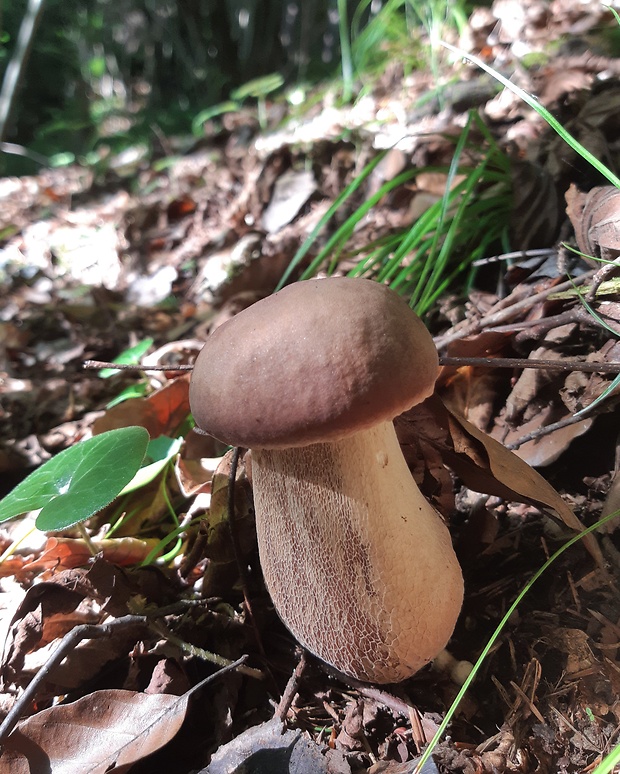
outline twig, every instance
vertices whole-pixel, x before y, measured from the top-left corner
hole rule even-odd
[[[556,248],[542,248],[540,249],[524,250],[505,253],[476,260],[472,262],[472,266],[480,266],[492,263],[511,260],[523,260],[533,258],[544,258],[552,256],[558,252]]]
[[[467,322],[460,327],[456,327],[435,339],[436,347],[441,348],[454,341],[474,334],[508,320],[514,317],[516,313],[530,308],[539,302],[545,300],[552,294],[569,290],[586,282],[595,274],[597,270],[592,270],[577,277],[562,283],[548,287],[544,290],[528,296],[506,306],[510,297],[499,302],[489,314],[481,319]]]
[[[620,373],[620,363],[591,363],[580,360],[565,360],[561,361],[528,359],[527,358],[455,357],[441,356],[439,365],[448,366],[464,366],[469,365],[477,367],[504,368],[535,368],[568,371],[579,371],[601,373]],[[148,371],[146,370],[169,371],[189,371],[193,370],[193,365],[165,366],[147,366],[123,364],[92,360],[88,360],[83,363],[84,369],[95,369],[110,368],[115,369]],[[531,323],[535,325],[544,324],[545,320],[539,320]],[[525,322],[517,325],[526,326]],[[553,317],[555,325],[557,320]]]
[[[516,441],[510,444],[506,444],[506,448],[510,450],[516,449],[529,441],[536,440],[563,428],[570,426],[576,423],[585,421],[592,416],[586,417],[575,415],[571,415],[559,421],[539,428],[523,436]]]
[[[151,621],[151,628],[156,632],[164,639],[176,646],[183,652],[220,667],[229,666],[232,662],[228,659],[218,654],[187,642],[172,632],[162,623],[158,621]],[[244,665],[238,669],[243,674],[254,679],[260,680],[264,679],[264,673],[260,670]]]
[[[148,371],[188,371],[193,370],[194,365],[151,365],[131,364],[117,363],[94,360],[87,360],[82,363],[84,369],[104,369],[125,370]]]
[[[620,373],[620,363],[606,363],[586,362],[582,360],[559,360],[515,358],[469,357],[446,357],[439,358],[441,366],[467,366],[497,368],[521,368],[544,369],[564,371],[579,371],[597,373]]]
[[[307,666],[307,651],[302,647],[300,659],[288,681],[277,708],[274,715],[284,724],[289,710],[298,691],[299,684],[303,674]]]
[[[592,315],[588,315],[583,307],[576,307],[556,315],[539,319],[529,320],[522,320],[517,322],[500,325],[496,325],[486,328],[487,332],[518,333],[530,329],[534,329],[537,336],[547,331],[566,324],[573,323],[589,323],[595,328],[597,324]]]

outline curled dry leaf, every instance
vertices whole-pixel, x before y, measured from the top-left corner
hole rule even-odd
[[[45,646],[56,638],[61,637],[75,625],[75,611],[85,596],[80,592],[58,584],[44,582],[30,588],[16,610],[9,625],[9,630],[2,658],[2,678],[8,682],[19,682],[24,663],[25,656],[35,650]]]
[[[21,722],[5,742],[3,755],[0,761],[0,774],[27,774],[45,771],[51,774],[103,774],[113,769],[116,773],[126,772],[133,764],[162,747],[176,735],[185,717],[189,693],[182,696],[137,693],[123,690],[105,690],[95,692],[70,704],[49,708]]]
[[[448,409],[438,396],[434,395],[399,417],[397,423],[398,434],[401,444],[419,446],[419,438],[438,449],[445,465],[451,469],[467,487],[475,491],[494,495],[509,500],[550,507],[571,530],[582,531],[583,525],[553,487],[529,465],[494,439],[479,430],[472,424]],[[602,555],[594,537],[588,534],[584,539],[584,544],[597,562],[603,564]],[[429,427],[435,428],[432,433],[427,432]],[[433,422],[428,421],[429,411]],[[420,417],[427,417],[421,422]]]
[[[573,183],[566,193],[567,213],[575,231],[575,235],[580,251],[588,255],[601,258],[608,261],[616,260],[620,255],[620,190],[613,186],[603,186],[594,188],[587,193],[579,192]]]
[[[207,533],[207,544],[203,552],[209,559],[203,583],[203,593],[209,596],[219,595],[237,581],[238,567],[232,543],[228,511],[228,499],[229,479],[233,452],[229,451],[222,459],[213,476],[210,506],[204,522]],[[256,534],[252,506],[251,491],[246,475],[245,462],[241,460],[236,471],[235,486],[235,522],[234,527],[242,556],[245,560],[256,549]]]
[[[497,481],[510,489],[515,495],[517,501],[532,502],[552,508],[569,528],[578,532],[583,530],[583,525],[577,517],[553,487],[527,463],[494,439],[479,430],[469,422],[453,414],[451,426],[454,427],[454,420],[474,442],[481,444],[487,457],[490,471]],[[603,566],[604,561],[599,547],[593,535],[585,535],[584,543],[593,557]]]

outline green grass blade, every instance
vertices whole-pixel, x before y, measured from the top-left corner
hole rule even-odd
[[[451,44],[441,41],[441,45],[458,56],[468,60],[489,74],[518,96],[538,113],[547,123],[567,144],[587,161],[609,181],[615,187],[620,188],[620,179],[615,175],[562,126],[548,110],[532,95],[513,83],[477,57],[461,50]]]
[[[593,774],[611,774],[614,770],[616,766],[620,765],[620,744],[605,757],[592,773]]]
[[[337,0],[341,59],[341,64],[343,83],[343,99],[345,103],[349,103],[353,93],[353,67],[350,40],[350,32],[348,28],[348,23],[347,0]]]
[[[318,236],[322,230],[342,205],[359,188],[385,156],[388,151],[386,150],[377,155],[362,171],[359,176],[354,179],[337,198],[294,255],[289,265],[285,271],[276,288],[277,291],[284,286],[295,269],[309,251]]]

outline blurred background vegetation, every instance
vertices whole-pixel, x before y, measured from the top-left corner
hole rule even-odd
[[[141,142],[151,151],[162,137],[198,135],[201,116],[220,115],[231,95],[238,105],[245,98],[256,98],[262,90],[272,95],[287,88],[311,85],[326,79],[340,79],[344,102],[356,95],[351,88],[354,72],[380,73],[387,59],[402,58],[403,68],[415,66],[419,52],[414,33],[448,17],[457,26],[466,20],[465,0],[428,0],[422,3],[411,0],[79,0],[0,0],[0,80],[15,57],[20,28],[36,11],[34,29],[21,71],[19,86],[0,140],[21,146],[28,154],[0,153],[0,175],[35,173],[41,159],[95,161],[102,148],[114,153]]]

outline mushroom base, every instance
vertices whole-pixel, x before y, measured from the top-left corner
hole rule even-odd
[[[284,623],[307,650],[348,675],[371,682],[388,683],[406,679],[435,657],[451,637],[463,600],[463,579],[447,527],[418,489],[403,458],[392,422],[386,422],[341,440],[291,449],[252,451],[252,471],[259,550],[265,580],[275,606]]]

